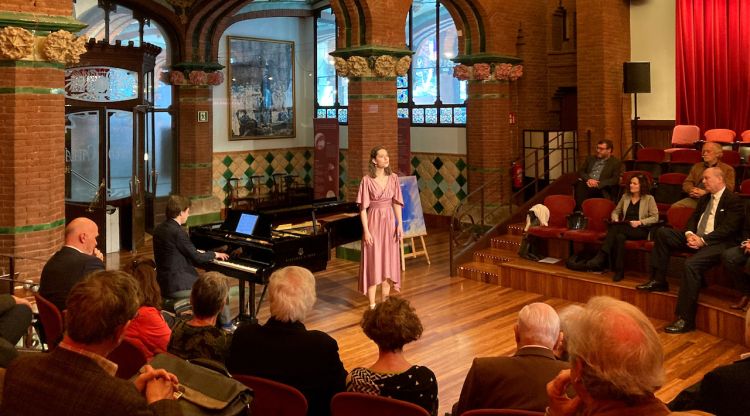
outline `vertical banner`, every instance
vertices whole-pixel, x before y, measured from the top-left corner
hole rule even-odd
[[[398,119],[398,173],[403,176],[412,175],[410,141],[410,128],[411,124],[410,119]]]
[[[339,189],[339,124],[337,119],[328,119],[316,118],[314,121],[314,164],[313,168],[314,178],[314,198],[317,199],[330,197],[334,197],[338,199]]]

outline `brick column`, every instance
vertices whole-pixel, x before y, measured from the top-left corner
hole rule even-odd
[[[500,62],[494,64],[484,63],[476,63],[472,65],[461,64],[456,67],[454,74],[457,78],[469,80],[468,88],[466,133],[469,193],[503,175],[503,180],[499,184],[491,185],[485,191],[485,202],[494,205],[508,202],[511,192],[509,173],[511,162],[519,156],[519,144],[514,142],[509,121],[511,105],[510,83],[521,75],[522,67]]]
[[[336,68],[339,75],[349,77],[348,136],[347,185],[348,190],[347,200],[355,201],[361,179],[367,173],[370,160],[370,150],[377,145],[385,146],[388,151],[391,165],[397,169],[398,159],[396,77],[407,72],[412,59],[405,55],[410,52],[403,50],[387,50],[388,54],[384,54],[382,50],[367,49],[367,56],[353,54],[351,50],[340,50],[332,54],[336,56]]]
[[[83,41],[78,41],[69,33],[79,31],[84,26],[68,16],[72,14],[70,2],[49,3],[43,7],[35,6],[35,2],[11,2],[0,6],[12,8],[15,13],[0,13],[3,26],[0,30],[0,266],[4,272],[8,273],[8,257],[25,258],[17,260],[16,271],[20,272],[20,279],[38,280],[42,268],[47,259],[62,246],[65,221],[65,100],[63,95],[65,63],[76,62],[85,50]],[[6,293],[6,284],[0,284],[0,293]],[[43,21],[39,20],[38,14],[48,14]]]
[[[618,157],[631,144],[630,118],[631,108],[630,95],[623,93],[623,62],[630,60],[629,3],[616,0],[580,0],[576,3],[577,59],[578,111],[578,129],[579,141],[585,140],[587,130],[592,131],[590,149],[582,147],[578,154],[582,158],[591,153],[597,141],[604,138],[613,140],[615,153]]]
[[[176,103],[178,111],[179,151],[179,174],[178,191],[180,195],[190,198],[192,202],[190,225],[199,224],[217,220],[222,207],[221,201],[212,195],[212,157],[213,153],[212,108],[212,91],[209,85],[179,85]],[[198,111],[206,111],[208,115],[208,122],[198,122]]]

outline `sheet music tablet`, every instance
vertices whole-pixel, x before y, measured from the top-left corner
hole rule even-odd
[[[253,235],[258,219],[258,215],[255,215],[247,213],[242,213],[237,223],[235,231],[236,233],[245,235],[249,236]]]

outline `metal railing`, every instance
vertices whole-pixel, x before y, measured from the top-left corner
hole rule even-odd
[[[572,131],[572,137],[566,132],[558,132],[554,137],[544,141],[543,146],[524,146],[524,154],[526,163],[525,175],[534,172],[530,180],[506,198],[502,196],[512,189],[510,185],[511,178],[509,174],[502,173],[486,182],[468,194],[457,206],[451,218],[449,248],[450,271],[453,276],[456,272],[456,255],[467,249],[491,230],[496,225],[511,217],[514,211],[514,201],[523,200],[527,192],[533,187],[535,195],[539,192],[558,176],[575,170],[576,166],[578,146],[576,134]],[[487,195],[491,189],[500,189],[498,204],[488,204]],[[547,139],[550,132],[544,132]]]

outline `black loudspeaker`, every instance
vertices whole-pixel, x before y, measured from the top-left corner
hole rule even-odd
[[[623,66],[624,82],[624,93],[651,93],[650,72],[650,62],[624,62]]]

